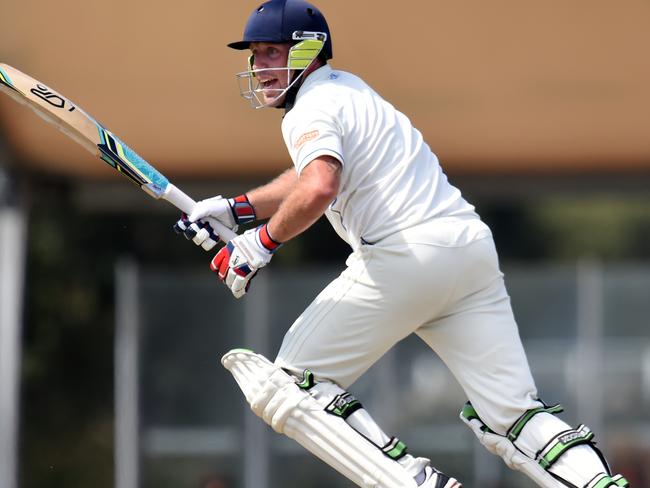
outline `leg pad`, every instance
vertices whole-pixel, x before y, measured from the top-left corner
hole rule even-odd
[[[390,458],[346,422],[343,417],[325,411],[333,399],[346,392],[333,384],[325,384],[335,395],[323,394],[317,399],[297,384],[296,379],[260,355],[247,350],[236,349],[223,356],[222,363],[233,375],[255,414],[259,416],[277,432],[282,433],[295,440],[305,448],[362,488],[416,488],[417,484],[412,476],[398,461]],[[342,395],[334,408],[344,408],[353,402],[345,402]]]
[[[629,483],[620,475],[612,476],[604,457],[596,447],[593,439],[594,435],[586,426],[581,425],[576,429],[572,429],[554,415],[562,410],[558,405],[550,407],[544,406],[525,412],[515,424],[503,435],[499,435],[484,424],[470,403],[467,403],[461,412],[460,417],[463,422],[470,427],[483,445],[492,453],[500,456],[510,468],[521,471],[543,488],[593,488],[628,487]]]

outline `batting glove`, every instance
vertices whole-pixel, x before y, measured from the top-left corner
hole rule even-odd
[[[197,202],[191,214],[182,214],[181,218],[174,226],[175,232],[184,234],[186,238],[190,240],[207,251],[211,250],[219,242],[219,238],[210,222],[211,218],[217,220],[235,232],[237,231],[239,225],[253,221],[256,217],[255,212],[246,195],[241,195],[234,198],[224,199],[221,195]]]
[[[269,263],[274,253],[281,245],[270,236],[266,224],[254,229],[248,230],[243,234],[233,239],[219,251],[212,261],[210,266],[213,271],[218,273],[218,277],[229,287],[235,298],[240,298],[248,291],[252,278],[256,275],[257,271]]]

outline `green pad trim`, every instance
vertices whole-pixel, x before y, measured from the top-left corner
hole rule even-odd
[[[593,432],[589,428],[584,425],[580,425],[577,429],[563,432],[554,437],[538,455],[540,466],[547,470],[558,460],[561,455],[569,449],[578,445],[590,443],[594,436]]]
[[[474,408],[471,404],[472,403],[467,402],[463,407],[461,411],[461,416],[465,418],[465,419],[469,421],[475,419],[480,420],[476,411]]]
[[[461,416],[467,420],[468,422],[472,420],[478,420],[481,424],[480,428],[483,432],[494,433],[486,424],[481,420],[476,411],[469,401],[463,407],[461,411]]]
[[[382,452],[393,460],[397,460],[401,458],[406,454],[407,450],[406,444],[401,441],[397,438],[393,437],[387,445],[382,448]]]
[[[624,488],[629,487],[629,482],[625,478],[620,475],[616,475],[612,477],[604,473],[597,477],[588,484],[586,488],[604,488],[619,487]]]
[[[362,408],[362,405],[354,396],[347,392],[345,392],[336,396],[325,409],[329,413],[345,420],[354,412]]]
[[[630,485],[628,481],[620,474],[613,477],[612,476],[612,481],[618,486],[624,488],[629,488]]]
[[[558,404],[551,406],[546,406],[540,407],[526,411],[515,423],[508,431],[506,435],[509,440],[514,443],[527,423],[537,414],[543,412],[553,414],[559,413],[563,411],[563,407]]]
[[[315,381],[313,373],[309,369],[305,369],[303,373],[303,377],[302,381],[298,382],[296,382],[298,387],[304,390],[307,390],[311,388],[315,385]]]

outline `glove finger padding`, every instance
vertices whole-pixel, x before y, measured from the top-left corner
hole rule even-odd
[[[230,283],[226,282],[226,283],[230,288],[233,294],[237,298],[239,298],[246,294],[250,286],[251,281],[257,273],[257,270],[251,270],[249,267],[249,272],[244,275],[245,271],[236,268],[229,271],[229,277],[232,276]]]
[[[232,255],[228,263],[229,267],[226,274],[225,283],[231,290],[231,291],[236,298],[240,298],[248,291],[249,287],[250,281],[256,273],[257,269],[252,267],[246,262],[234,266],[232,265],[238,262],[236,255]]]
[[[196,245],[201,246],[204,250],[208,251],[212,249],[218,243],[210,237],[210,233],[205,227],[199,230],[192,240]]]
[[[272,256],[272,251],[265,247],[259,237],[257,233],[265,229],[264,225],[257,229],[248,231],[232,240],[217,253],[210,265],[212,271],[217,272],[219,277],[230,290],[236,298],[240,298],[247,293],[251,281],[259,269],[265,266],[270,260]],[[276,243],[275,250],[281,245]]]
[[[189,240],[194,240],[194,239],[200,230],[200,229],[199,225],[195,222],[189,222],[189,224],[185,230],[184,232],[184,236]]]
[[[189,221],[187,217],[187,215],[188,214],[182,213],[180,219],[174,224],[173,229],[176,234],[184,234],[184,233],[187,228],[189,224]]]
[[[206,220],[192,223],[191,227],[195,226],[199,229],[195,234],[192,240],[196,245],[201,246],[204,250],[209,251],[215,247],[220,240],[219,236],[215,233],[212,225]]]
[[[174,231],[178,234],[183,234],[186,239],[194,241],[192,242],[207,251],[213,249],[220,240],[219,236],[215,233],[213,228],[208,221],[199,220],[195,222],[190,221],[186,214],[184,212],[174,226]]]
[[[211,266],[212,271],[217,272],[219,277],[231,291],[236,298],[241,298],[248,290],[250,281],[258,270],[248,264],[248,260],[245,255],[230,242],[220,250],[211,262]]]
[[[228,250],[228,246],[225,246],[217,253],[211,262],[210,267],[212,271],[217,273],[219,278],[223,281],[225,280],[228,269],[228,267],[230,256],[230,251]]]

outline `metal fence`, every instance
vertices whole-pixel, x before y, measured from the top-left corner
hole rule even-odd
[[[118,267],[116,362],[116,478],[118,488],[154,487],[241,488],[320,488],[353,485],[289,440],[275,433],[251,413],[232,377],[219,363],[220,355],[233,347],[248,347],[273,358],[286,328],[339,269],[266,270],[257,277],[248,297],[235,301],[209,273],[202,269],[190,272],[140,268],[128,261]],[[505,265],[506,281],[540,395],[548,402],[561,402],[565,407],[563,418],[573,425],[583,421],[596,431],[599,443],[615,466],[624,463],[627,476],[648,476],[643,461],[650,453],[650,264],[604,265],[586,260],[575,265]],[[466,396],[438,358],[414,336],[397,345],[351,388],[382,426],[405,441],[414,454],[427,456],[443,469],[460,477],[467,486],[511,488],[534,486],[521,475],[509,472],[500,460],[486,452],[457,417]]]

